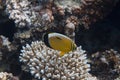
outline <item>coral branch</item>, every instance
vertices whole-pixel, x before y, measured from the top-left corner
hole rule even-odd
[[[48,79],[65,80],[97,80],[96,78],[91,76],[88,72],[89,70],[90,72],[90,66],[87,62],[85,51],[80,48],[82,47],[78,47],[76,51],[72,52],[71,52],[67,54],[62,57],[59,56],[59,51],[54,50],[47,47],[45,45],[42,41],[35,41],[37,42],[32,42],[32,44],[31,45],[27,44],[26,45],[21,51],[20,57],[19,57],[21,62],[22,62],[28,66],[30,70],[30,73],[35,76],[34,77],[39,79],[43,79],[47,80]]]

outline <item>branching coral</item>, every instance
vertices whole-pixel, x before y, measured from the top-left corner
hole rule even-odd
[[[108,13],[109,13],[113,6],[112,4],[116,3],[117,0],[0,0],[0,7],[4,7],[1,1],[6,1],[6,12],[9,16],[9,19],[15,20],[14,21],[16,25],[16,33],[15,33],[13,42],[15,42],[16,46],[15,44],[16,49],[12,50],[11,43],[5,37],[1,36],[0,37],[0,60],[1,60],[0,64],[4,67],[3,64],[7,65],[10,69],[5,68],[3,71],[6,70],[15,70],[15,71],[12,72],[16,72],[16,70],[11,68],[17,67],[19,66],[21,67],[19,63],[17,62],[18,56],[19,55],[15,53],[19,53],[21,46],[22,45],[28,42],[34,41],[40,39],[42,34],[38,34],[41,33],[46,32],[52,29],[55,29],[52,31],[56,31],[64,33],[72,39],[74,40],[75,38],[75,30],[79,30],[79,27],[84,26],[85,28],[89,28],[89,25],[104,17]],[[27,44],[21,51],[20,58],[19,56],[20,60],[24,64],[26,68],[35,78],[40,79],[47,80],[49,79],[54,80],[96,80],[96,77],[94,77],[90,74],[88,73],[90,70],[90,66],[87,62],[86,55],[83,50],[79,47],[78,47],[76,51],[70,53],[63,56],[64,57],[59,57],[59,51],[56,51],[45,46],[43,42],[39,41],[35,42],[31,43],[33,44]],[[99,53],[98,57],[94,56],[93,55],[94,61],[93,59],[94,63],[92,65],[92,70],[94,73],[94,69],[98,73],[103,71],[101,69],[106,70],[102,72],[107,72],[111,75],[107,78],[108,80],[115,75],[110,76],[115,73],[119,74],[120,72],[120,60],[119,55],[113,54],[117,52],[110,50],[110,52],[106,50],[105,55],[103,52],[99,52]],[[103,74],[101,78],[106,78],[103,73],[100,74]],[[103,69],[104,65],[107,70]],[[11,53],[13,54],[8,54]]]
[[[64,13],[66,8],[69,12],[72,12],[72,9],[75,8],[80,8],[80,4],[82,0],[65,0],[67,1],[61,0],[55,0],[55,2],[54,2],[57,6],[62,8],[64,11]]]
[[[47,47],[45,45],[42,41],[35,41],[34,43],[33,41],[31,45],[27,44],[26,44],[25,48],[23,45],[23,49],[21,51],[20,57],[19,57],[21,62],[22,62],[27,66],[28,66],[29,69],[31,74],[34,75],[35,78],[46,80],[50,79],[54,80],[52,79],[59,80],[97,80],[96,77],[93,77],[87,72],[90,71],[90,66],[87,62],[85,51],[80,48],[82,47],[78,47],[76,51],[72,52],[70,52],[62,57],[59,56],[59,51],[54,50]]]
[[[44,8],[43,7],[44,5],[39,3],[39,1],[42,2],[39,0],[6,0],[6,12],[9,16],[9,19],[15,20],[13,21],[15,22],[17,31],[15,35],[15,38],[28,38],[31,36],[24,36],[24,34],[27,35],[31,35],[32,30],[41,32],[42,31],[46,30],[51,27],[53,27],[52,22],[51,22],[53,19],[52,15],[52,11],[49,8],[51,7],[47,8],[42,9]],[[44,3],[44,0],[43,1]]]
[[[13,75],[6,72],[0,72],[0,80],[9,80],[12,76]]]
[[[115,75],[120,74],[120,54],[116,51],[112,49],[108,50],[107,50],[103,52],[98,52],[92,55],[92,61],[93,59],[92,64],[92,70],[93,72],[96,71],[98,72],[94,75],[102,73],[101,75],[97,75],[100,80],[107,80],[112,78],[112,79],[116,77],[113,75],[117,74]],[[104,71],[104,75],[102,75],[103,73]]]
[[[36,26],[38,27],[39,25],[39,28],[42,24],[42,22],[46,23],[43,21],[51,21],[52,19],[51,11],[48,9],[42,9],[43,5],[41,4],[40,6],[39,2],[36,2],[36,0],[33,1],[33,0],[28,1],[30,0],[6,0],[6,6],[7,4],[6,12],[10,14],[9,17],[11,19],[15,20],[15,22],[17,25],[17,27],[21,28],[26,26],[28,27],[32,27],[32,26],[36,27]]]
[[[59,14],[61,12],[66,16],[65,12],[67,11],[69,14],[77,16],[80,20],[79,21],[83,26],[84,24],[84,27],[88,28],[90,24],[96,22],[98,20],[103,18],[106,14],[107,13],[109,12],[116,3],[118,0],[110,0],[112,1],[106,0],[65,0],[67,1],[61,0],[55,0],[55,2],[54,2],[58,8],[60,8],[58,11]],[[111,9],[109,8],[110,6],[111,8]]]
[[[27,30],[25,29],[28,28],[27,31],[33,31],[28,29],[32,29],[38,31],[44,31],[49,29],[53,29],[53,28],[57,30],[61,31],[70,37],[74,40],[75,36],[75,29],[78,29],[78,25],[80,25],[79,28],[81,25],[88,29],[90,24],[95,22],[100,19],[101,19],[111,10],[114,5],[111,5],[117,2],[118,0],[82,0],[47,0],[43,1],[45,0],[6,0],[6,5],[7,5],[6,9],[6,13],[9,13],[9,18],[14,20],[17,25],[17,28],[22,28],[26,27],[26,28],[18,31],[21,31],[22,33]]]
[[[0,80],[20,80],[18,78],[13,76],[12,73],[2,72],[0,72]]]
[[[79,28],[78,27],[79,21],[78,23],[78,18],[74,16],[70,16],[72,17],[68,17],[66,21],[65,30],[65,34],[71,38],[73,40],[75,40],[75,29]]]
[[[37,18],[34,11],[32,11],[32,9],[30,5],[30,2],[27,0],[6,0],[6,6],[7,4],[6,13],[7,11],[10,15],[9,14],[9,18],[15,20],[15,22],[18,26],[19,27],[25,26],[27,25],[36,24],[31,22],[35,22],[35,21]]]

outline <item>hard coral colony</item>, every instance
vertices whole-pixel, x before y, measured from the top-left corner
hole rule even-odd
[[[30,70],[30,73],[36,78],[44,80],[54,80],[52,79],[59,80],[97,80],[97,78],[96,77],[92,77],[88,72],[90,70],[90,66],[87,62],[85,51],[80,48],[82,47],[78,47],[76,51],[72,52],[69,52],[69,54],[67,54],[62,57],[59,56],[59,51],[54,50],[49,48],[41,41],[35,41],[34,43],[33,41],[31,45],[27,44],[26,44],[25,48],[23,45],[23,49],[21,51],[20,57],[20,61],[24,63]]]
[[[0,72],[0,80],[20,80],[18,78],[13,76],[12,73],[2,72]]]
[[[6,0],[6,13],[10,14],[9,15],[9,18],[14,20],[19,31],[27,31],[19,28],[23,28],[25,27],[29,29],[27,30],[34,30],[32,29],[39,31],[43,31],[48,30],[52,28],[57,28],[58,30],[63,32],[68,36],[74,40],[75,36],[75,29],[78,29],[78,25],[79,27],[84,26],[85,28],[89,28],[89,25],[97,21],[98,20],[103,18],[106,14],[110,12],[110,11],[114,5],[111,4],[114,4],[118,1],[116,0],[80,0],[44,0],[46,1],[42,0]]]

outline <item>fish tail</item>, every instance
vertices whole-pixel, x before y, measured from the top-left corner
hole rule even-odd
[[[61,51],[60,53],[60,57],[61,57],[66,53]]]

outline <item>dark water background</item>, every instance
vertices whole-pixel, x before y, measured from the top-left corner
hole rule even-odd
[[[99,51],[103,51],[107,49],[111,49],[112,48],[119,51],[120,49],[120,0],[118,4],[116,5],[118,6],[115,6],[111,13],[102,20],[92,25],[91,26],[89,30],[86,30],[80,29],[78,33],[77,31],[76,41],[77,45],[82,45],[82,48],[90,53],[93,53]]]

